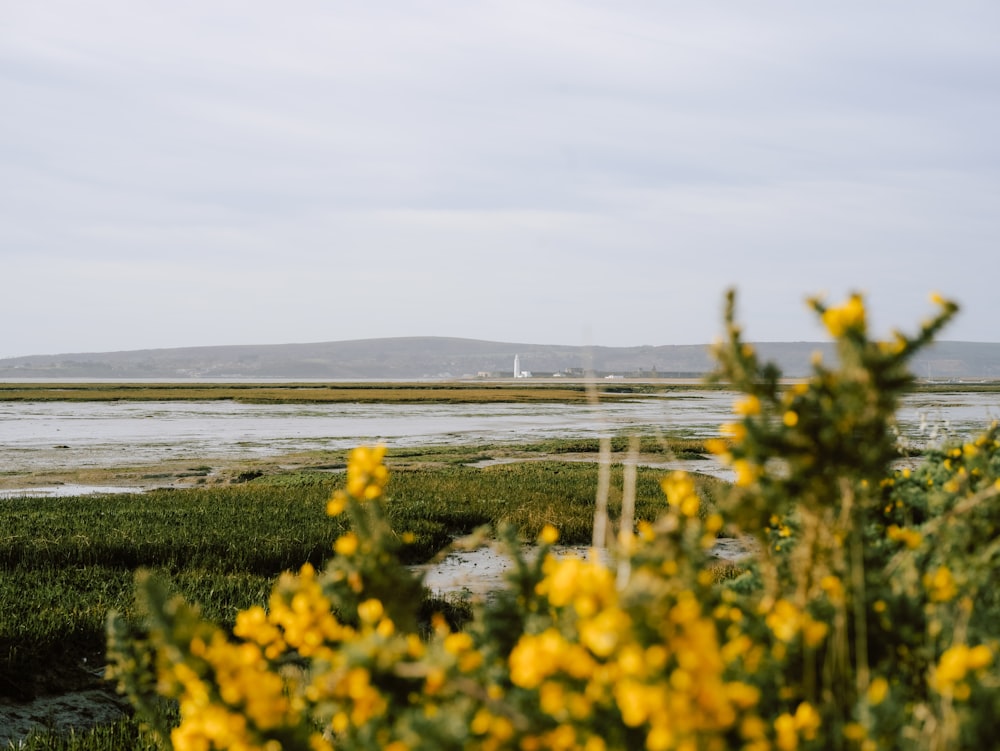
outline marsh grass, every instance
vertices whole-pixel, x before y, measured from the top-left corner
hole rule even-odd
[[[657,435],[638,436],[639,443],[638,450],[642,455],[653,455],[673,459],[703,459],[708,452],[703,439],[688,438]],[[600,452],[600,438],[575,438],[573,439],[555,439],[519,445],[516,450],[525,453],[534,452],[552,454],[585,453],[596,454]],[[634,437],[627,435],[617,435],[610,438],[610,447],[612,452],[623,453],[629,449],[629,442]]]
[[[548,383],[531,381],[523,383],[500,383],[494,384],[455,382],[411,383],[292,383],[270,384],[241,383],[219,384],[192,383],[188,384],[166,383],[76,383],[64,384],[42,383],[0,383],[0,401],[203,401],[226,400],[258,404],[351,402],[360,403],[473,403],[544,402],[574,403],[588,400],[587,387],[582,383]],[[610,399],[650,393],[654,386],[604,393]]]
[[[11,745],[10,748],[16,748],[20,751],[122,751],[126,749],[130,751],[160,751],[161,748],[153,737],[143,732],[139,724],[129,718],[123,718],[111,724],[98,726],[87,730],[64,733],[42,730],[34,732],[16,746]]]
[[[11,498],[0,501],[4,522],[0,537],[0,695],[20,697],[79,685],[79,665],[85,657],[91,666],[102,657],[106,613],[113,609],[134,618],[134,571],[144,567],[164,574],[187,599],[200,603],[206,616],[228,627],[240,609],[264,603],[277,574],[309,562],[318,568],[334,555],[330,543],[345,531],[345,523],[324,513],[325,499],[343,480],[342,474],[312,469],[294,473],[265,475],[237,485],[119,495],[101,495],[61,498]],[[407,452],[397,460],[390,456],[389,509],[394,530],[414,535],[404,552],[406,563],[424,563],[454,539],[485,525],[513,524],[524,540],[534,539],[545,524],[559,525],[566,543],[583,544],[590,542],[598,468],[596,463],[535,461],[478,468],[454,464],[455,458],[482,454],[480,450]],[[664,510],[658,469],[638,468],[636,488],[636,520],[653,520]],[[609,511],[614,519],[620,513],[622,465],[613,467]],[[715,478],[698,476],[700,492],[710,503],[726,485]]]

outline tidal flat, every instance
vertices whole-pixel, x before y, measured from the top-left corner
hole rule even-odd
[[[315,384],[213,386],[202,390],[195,385],[47,384],[0,384],[0,444],[3,448],[0,491],[69,484],[147,488],[223,484],[259,471],[294,470],[334,462],[355,445],[384,443],[396,457],[435,445],[466,456],[481,450],[486,458],[506,458],[553,441],[575,439],[593,442],[602,436],[640,435],[646,443],[683,440],[702,441],[718,435],[720,424],[730,421],[734,393],[690,384],[615,384],[587,393],[587,385],[545,387],[461,385],[436,388],[401,385],[330,386],[327,390],[345,399],[359,392],[385,397],[385,401],[305,401],[301,392],[323,391]],[[941,441],[979,433],[1000,415],[1000,392],[965,389],[946,392],[916,392],[906,397],[897,417],[902,446],[915,452]],[[436,401],[443,393],[460,396],[461,401]]]
[[[733,393],[687,387],[654,393],[619,392],[598,401],[510,402],[254,403],[231,400],[136,400],[62,401],[0,400],[0,445],[4,445],[0,510],[0,719],[30,707],[46,707],[34,718],[55,728],[52,697],[108,697],[102,678],[104,618],[111,608],[133,617],[132,582],[137,568],[157,570],[219,623],[230,623],[237,609],[264,602],[276,575],[308,561],[321,566],[332,554],[330,542],[345,530],[341,522],[324,515],[325,498],[340,483],[348,449],[361,443],[387,443],[393,525],[414,535],[406,562],[425,567],[438,551],[483,525],[513,524],[527,542],[547,523],[559,527],[567,546],[587,545],[591,534],[600,437],[612,436],[612,518],[620,512],[623,463],[628,455],[629,434],[638,435],[637,519],[654,519],[664,508],[658,481],[666,470],[682,467],[695,472],[699,492],[707,505],[725,488],[726,470],[709,458],[703,445],[730,416]],[[900,436],[917,447],[982,430],[1000,412],[997,392],[962,392],[912,394],[899,414]],[[503,558],[458,552],[427,573],[429,607],[462,612],[452,593],[486,594],[496,583]],[[462,584],[462,571],[482,570],[484,584]]]

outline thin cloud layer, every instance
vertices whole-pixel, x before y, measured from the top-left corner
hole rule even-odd
[[[992,318],[1000,223],[997,132],[1000,119],[1000,10],[993,3],[843,3],[828,7],[773,1],[744,6],[680,3],[343,3],[173,3],[153,8],[117,0],[81,4],[57,0],[5,9],[0,39],[0,95],[7,104],[0,125],[0,314],[13,323],[0,338],[0,356],[218,344],[337,340],[387,336],[434,335],[543,343],[616,345],[704,343],[717,336],[724,289],[736,285],[750,339],[799,341],[823,336],[801,303],[808,294],[866,291],[878,326],[911,326],[927,313],[932,289],[961,301],[964,312],[946,339],[1000,340]]]

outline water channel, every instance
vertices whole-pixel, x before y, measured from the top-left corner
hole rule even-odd
[[[345,449],[361,444],[381,442],[391,447],[458,444],[525,443],[549,438],[659,432],[669,435],[702,438],[718,435],[719,424],[731,420],[732,392],[689,390],[626,401],[611,401],[599,404],[248,404],[229,401],[181,402],[0,402],[0,472],[51,470],[55,464],[65,469],[149,464],[168,459],[250,458],[316,449]],[[951,437],[965,437],[979,433],[1000,416],[1000,393],[951,392],[910,395],[897,416],[901,435],[921,447]]]

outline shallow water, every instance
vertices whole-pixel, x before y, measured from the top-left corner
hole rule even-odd
[[[642,433],[660,431],[668,435],[707,438],[718,434],[718,425],[731,419],[732,392],[692,391],[598,405],[576,404],[408,404],[255,405],[224,401],[200,402],[50,402],[0,403],[0,470],[10,472],[138,465],[172,459],[201,459],[276,455],[305,450],[349,448],[360,444],[380,442],[392,447],[450,444],[521,443],[553,438],[602,436],[631,431]],[[899,414],[900,432],[918,444],[978,433],[1000,416],[1000,393],[946,393],[909,396]]]
[[[497,544],[480,546],[473,549],[461,549],[450,552],[441,560],[434,563],[411,567],[422,575],[424,585],[433,593],[446,596],[457,595],[468,597],[487,597],[508,586],[506,576],[514,567],[513,559]],[[710,551],[710,555],[720,560],[734,562],[742,560],[752,554],[753,542],[731,538],[720,538]],[[595,556],[606,565],[612,565],[612,557],[608,548],[592,549],[586,546],[572,546],[556,545],[550,551],[555,558],[575,557],[585,559]],[[529,559],[534,557],[536,549],[531,545],[521,551]]]

